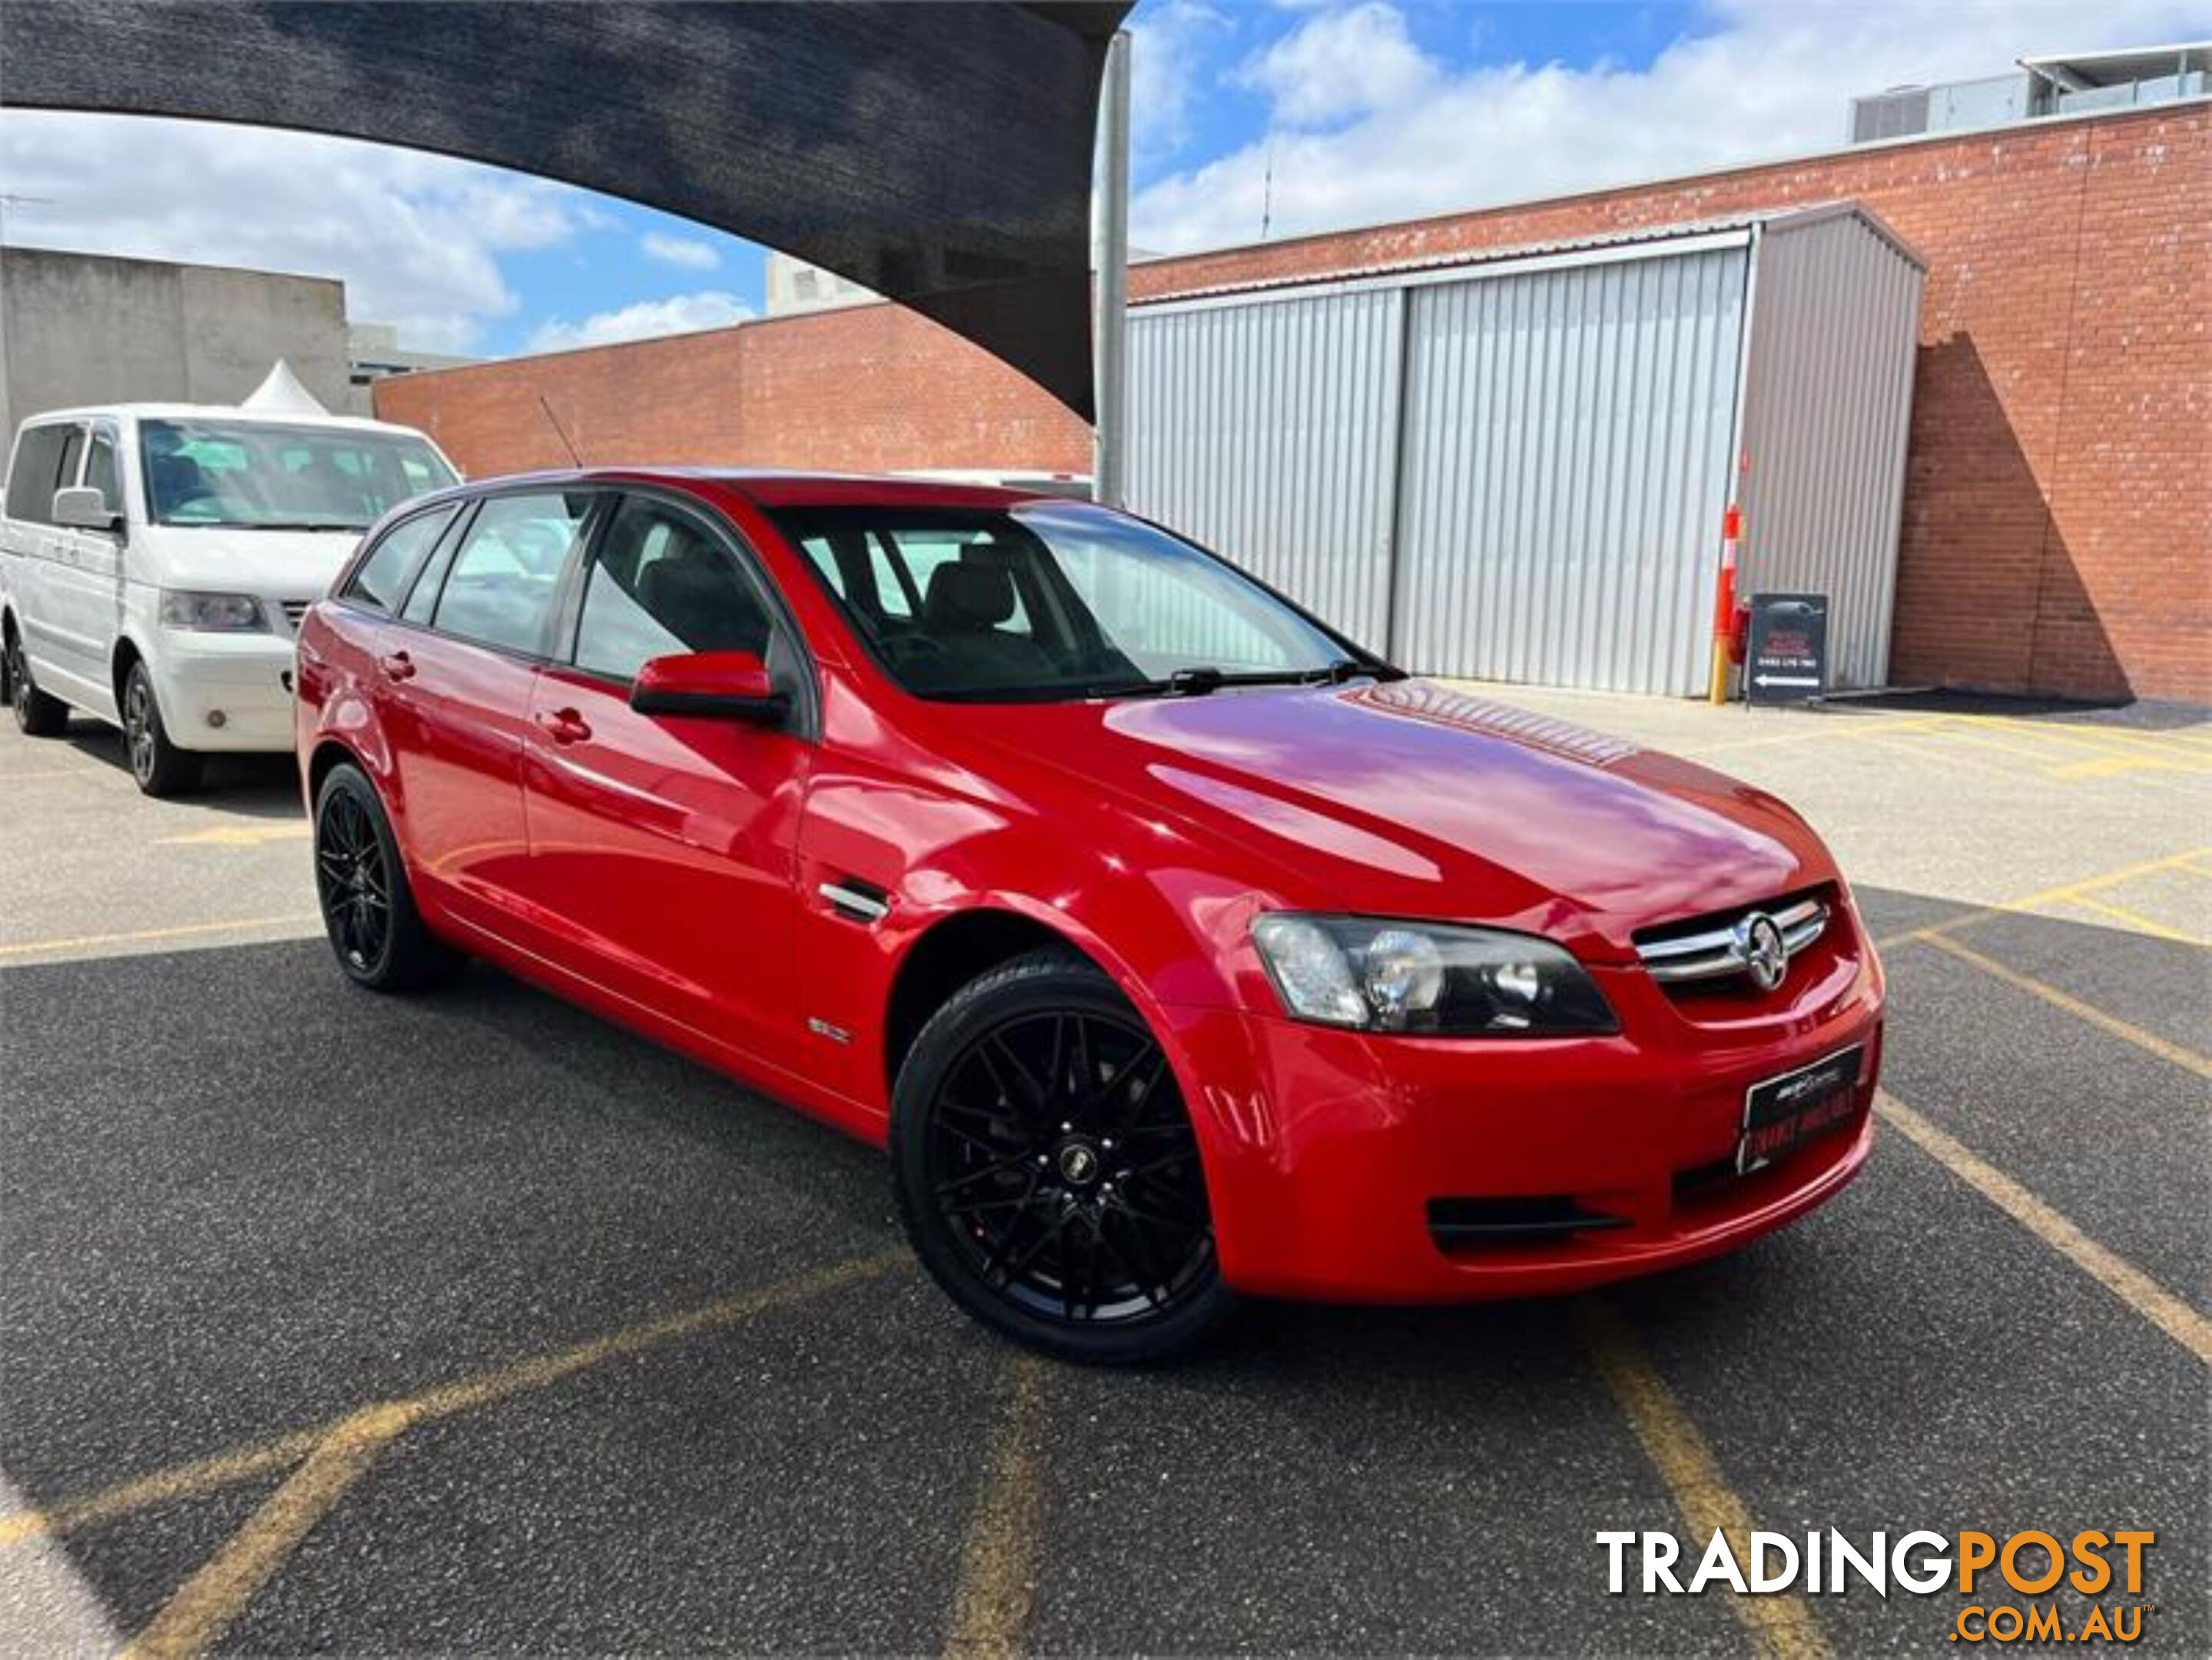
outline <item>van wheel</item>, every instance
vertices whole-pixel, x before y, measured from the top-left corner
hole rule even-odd
[[[122,711],[122,723],[131,772],[140,789],[149,796],[165,797],[187,791],[198,784],[201,773],[201,757],[178,748],[167,738],[149,672],[143,660],[133,662],[125,680]]]
[[[464,958],[430,933],[416,909],[392,831],[372,782],[357,767],[342,763],[332,769],[316,794],[313,832],[318,897],[327,933],[342,969],[355,982],[377,991],[403,991],[434,983],[458,969]]]
[[[981,976],[954,994],[918,1035],[896,1080],[890,1136],[896,1204],[917,1254],[940,1286],[974,1317],[1024,1344],[1063,1359],[1105,1365],[1160,1360],[1196,1345],[1230,1310],[1235,1298],[1219,1275],[1203,1171],[1191,1120],[1160,1044],[1105,974],[1070,952],[1032,952]]]
[[[10,627],[5,642],[5,674],[10,706],[18,728],[27,736],[38,737],[62,736],[69,722],[69,706],[36,688],[19,635]]]

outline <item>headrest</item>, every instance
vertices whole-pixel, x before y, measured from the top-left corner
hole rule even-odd
[[[929,627],[955,629],[977,629],[993,627],[1011,618],[1016,609],[1016,591],[1010,571],[1000,564],[969,562],[964,558],[941,565],[932,574],[924,606],[924,621]]]

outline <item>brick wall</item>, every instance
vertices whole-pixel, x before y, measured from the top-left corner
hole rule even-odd
[[[932,467],[1089,471],[1091,429],[1022,375],[915,312],[881,304],[750,323],[723,330],[394,377],[374,387],[378,416],[427,430],[471,477],[569,465],[569,456],[548,408],[585,463],[757,465],[870,471]]]
[[[1849,197],[1879,212],[1928,260],[1890,674],[1893,680],[2099,698],[2133,695],[2212,702],[2212,112],[2201,104],[1873,149],[1547,202],[1146,264],[1132,271],[1132,299],[1158,298],[1225,284],[1302,278],[1453,253]],[[408,377],[378,388],[379,413],[429,429],[471,473],[556,463],[564,457],[532,394],[544,392],[588,460],[767,462],[842,467],[1087,467],[1088,431],[1021,378],[925,320],[892,307],[872,307],[653,343]]]

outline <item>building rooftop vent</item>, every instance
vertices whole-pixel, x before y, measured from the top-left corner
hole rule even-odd
[[[1851,100],[1849,141],[1856,144],[1938,131],[1981,129],[2052,117],[2160,103],[2212,94],[2212,42],[2195,42],[2091,52],[2021,58],[2015,70],[1998,76],[1922,86],[1899,87]]]

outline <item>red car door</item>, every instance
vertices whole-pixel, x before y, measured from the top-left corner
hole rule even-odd
[[[665,497],[637,493],[621,501],[580,580],[571,649],[544,672],[533,689],[525,777],[532,848],[531,894],[590,963],[580,970],[613,993],[713,1039],[775,1065],[786,1065],[796,1044],[794,847],[812,745],[805,733],[811,695],[801,649],[750,556],[709,513]],[[774,726],[718,716],[641,714],[629,707],[630,684],[647,660],[698,651],[747,651],[763,658],[793,701],[791,717]]]
[[[580,544],[595,493],[572,489],[489,496],[423,571],[398,618],[381,630],[377,648],[380,711],[392,757],[397,816],[415,876],[428,901],[463,922],[534,948],[543,935],[523,897],[529,848],[520,782],[525,734],[529,729],[532,690],[552,637],[564,565]]]

